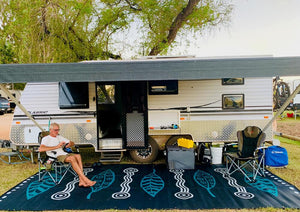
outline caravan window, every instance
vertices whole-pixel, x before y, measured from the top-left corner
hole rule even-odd
[[[222,85],[243,85],[244,83],[244,78],[222,78]]]
[[[100,84],[102,85],[97,85],[97,90],[98,104],[115,104],[115,85],[108,85]]]
[[[60,109],[76,109],[89,108],[89,96],[88,83],[86,82],[60,82],[59,85],[59,105]]]
[[[149,95],[155,95],[172,94],[178,94],[178,81],[176,80],[164,80],[162,81],[153,81],[149,82]]]
[[[222,97],[222,108],[225,109],[244,109],[244,94],[223,94]]]

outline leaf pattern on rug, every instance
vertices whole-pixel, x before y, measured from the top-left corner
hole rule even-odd
[[[162,178],[155,173],[156,171],[157,170],[153,169],[153,172],[143,177],[140,183],[140,187],[148,194],[153,197],[155,197],[164,187],[164,182]]]
[[[103,189],[107,188],[114,182],[115,178],[115,173],[110,169],[107,170],[102,172],[97,175],[93,176],[91,180],[96,181],[98,182],[93,186],[91,187],[92,191],[87,195],[87,199],[90,199],[92,194],[96,192],[98,192]]]
[[[27,187],[26,194],[27,200],[28,200],[48,190],[56,185],[53,181],[49,175],[45,176],[41,182],[37,180],[33,182]]]
[[[244,181],[249,185],[261,191],[269,193],[277,197],[278,196],[278,192],[277,187],[270,179],[257,175],[256,178],[255,182],[253,182],[249,181],[246,177],[244,177]],[[253,174],[248,172],[247,171],[247,175],[248,175],[250,179],[253,178]]]
[[[210,174],[206,172],[199,170],[197,170],[194,174],[194,179],[197,184],[202,187],[206,189],[212,197],[216,197],[215,196],[211,191],[211,189],[215,187],[216,183],[215,178]]]

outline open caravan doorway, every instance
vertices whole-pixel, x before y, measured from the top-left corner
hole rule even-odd
[[[99,144],[98,147],[101,152],[120,151],[130,150],[130,153],[133,159],[139,162],[143,162],[147,161],[149,156],[151,156],[151,149],[148,145],[148,122],[147,99],[147,82],[102,82],[100,83],[96,83],[97,101],[97,119]]]

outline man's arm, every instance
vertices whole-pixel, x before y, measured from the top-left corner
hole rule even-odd
[[[76,144],[72,141],[68,141],[70,142],[65,146],[68,148],[74,146]]]
[[[60,142],[57,146],[53,146],[53,147],[46,146],[42,144],[41,144],[39,148],[39,152],[43,152],[48,151],[55,150],[62,147],[65,143],[66,142]]]

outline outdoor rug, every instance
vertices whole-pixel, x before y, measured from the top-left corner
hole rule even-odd
[[[264,207],[287,208],[300,208],[300,191],[295,187],[269,172],[266,170],[266,177],[257,177],[257,181],[253,183],[248,182],[240,173],[236,173],[230,177],[225,175],[225,168],[223,165],[203,166],[198,166],[193,170],[168,170],[166,165],[128,165],[104,165],[99,167],[85,168],[84,170],[89,178],[97,181],[96,185],[90,188],[83,188],[78,186],[78,179],[70,174],[64,178],[60,184],[56,185],[47,179],[42,182],[38,182],[38,176],[35,175],[22,182],[4,194],[0,198],[0,210],[53,210],[72,209],[76,210],[83,209],[187,209],[195,209],[230,208],[234,209],[243,208],[257,208]]]

